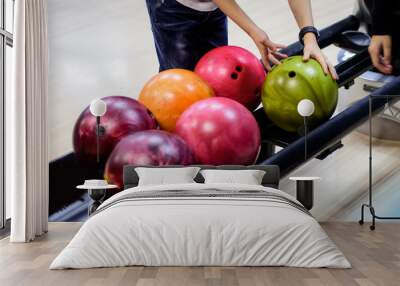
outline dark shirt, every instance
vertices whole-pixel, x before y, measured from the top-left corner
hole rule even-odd
[[[400,0],[364,0],[366,5],[370,11],[371,17],[371,26],[369,30],[370,34],[375,35],[388,35],[392,36],[392,65],[394,66],[393,75],[400,75]]]
[[[389,35],[396,36],[396,39],[400,33],[400,0],[366,0],[366,3],[370,10],[372,18],[372,29],[371,31],[373,35]]]

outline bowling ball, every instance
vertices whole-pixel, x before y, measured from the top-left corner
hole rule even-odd
[[[242,48],[234,46],[226,46],[213,49],[202,57],[196,66],[195,72],[209,84],[213,89],[216,96],[227,97],[237,101],[246,106],[248,109],[253,110],[260,105],[261,99],[261,89],[266,76],[264,68],[259,59],[252,53]]]
[[[122,188],[123,184],[123,175],[122,177],[123,166],[132,164],[137,165],[189,165],[194,163],[194,158],[192,152],[184,141],[176,135],[160,130],[149,130],[136,133],[125,137],[117,144],[106,163],[105,172],[105,179],[110,183],[115,184]]]
[[[275,66],[269,74],[263,86],[262,103],[267,116],[279,127],[287,131],[292,132],[298,131],[303,127],[304,121],[297,111],[297,106],[300,101],[304,99],[309,99],[314,103],[315,107],[314,114],[310,116],[308,121],[311,127],[314,127],[329,119],[336,109],[338,98],[338,85],[330,75],[325,75],[319,63],[312,59],[306,62],[303,60],[302,56],[295,56],[283,60],[282,64]]]
[[[120,139],[128,134],[149,129],[153,129],[157,127],[157,123],[146,107],[134,99],[122,96],[110,96],[102,98],[105,102],[107,106],[107,111],[101,118],[101,124],[105,129],[104,135],[100,137],[99,143],[100,159],[104,162]],[[90,113],[88,106],[80,115],[75,125],[73,133],[73,145],[75,153],[82,162],[91,163],[95,163],[97,155],[96,130],[96,117]]]
[[[173,131],[175,128],[176,122],[181,114],[191,105],[195,102],[207,98],[212,97],[214,94],[213,90],[197,75],[194,72],[182,69],[171,69],[162,72],[153,77],[144,87],[139,96],[139,101],[142,103],[153,113],[161,128],[168,131]]]
[[[238,102],[224,97],[216,97],[200,101],[194,104],[185,111],[178,121],[175,132],[184,139],[193,152],[197,162],[204,164],[218,165],[225,164],[241,164],[246,165],[253,164],[257,158],[260,145],[260,133],[258,125],[251,112]]]

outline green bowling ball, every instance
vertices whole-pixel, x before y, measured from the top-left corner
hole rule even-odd
[[[312,59],[304,63],[302,56],[294,56],[283,60],[281,64],[274,67],[267,76],[263,86],[262,95],[262,101],[264,109],[267,115],[276,125],[285,130],[291,132],[299,131],[303,127],[304,121],[297,111],[297,105],[301,100],[306,99],[313,101],[315,108],[314,114],[310,116],[308,122],[311,128],[317,126],[330,118],[336,109],[338,98],[338,86],[335,80],[329,75],[325,75],[322,68],[318,62]]]

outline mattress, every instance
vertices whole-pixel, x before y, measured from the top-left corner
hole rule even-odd
[[[351,267],[349,262],[307,210],[293,197],[279,190],[262,186],[230,184],[192,184],[149,186],[140,186],[129,189],[117,194],[105,201],[91,217],[85,222],[72,240],[50,265],[50,269],[113,267],[141,265],[146,266],[279,266],[347,268]]]

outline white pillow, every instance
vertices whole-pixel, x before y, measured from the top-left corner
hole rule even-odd
[[[200,169],[199,167],[193,167],[171,168],[154,168],[138,167],[134,169],[138,175],[139,179],[138,185],[141,186],[155,185],[176,184],[195,183],[194,179],[198,173]]]
[[[262,170],[225,170],[205,169],[200,172],[205,180],[205,184],[214,183],[240,184],[257,185],[261,185],[264,176],[266,172]]]

